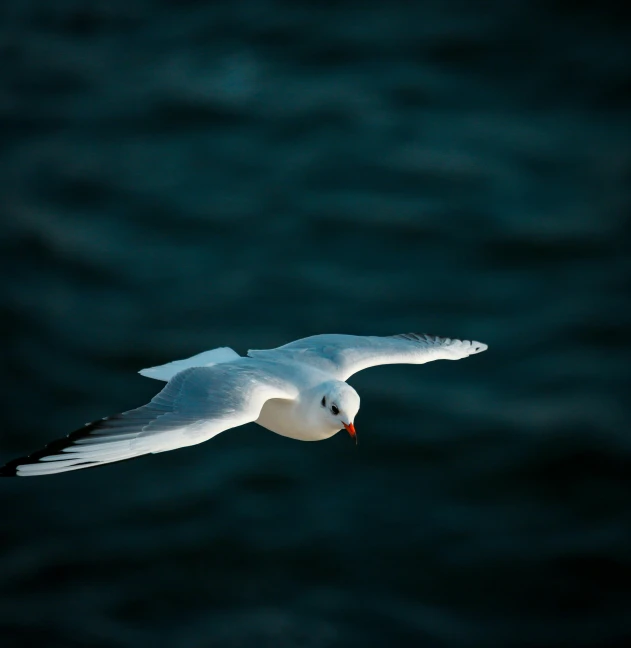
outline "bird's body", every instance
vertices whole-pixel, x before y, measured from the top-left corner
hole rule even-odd
[[[312,415],[312,409],[311,405],[317,395],[318,388],[329,380],[325,373],[318,370],[310,371],[304,371],[304,367],[296,363],[295,367],[287,367],[293,374],[298,392],[298,396],[293,400],[279,398],[267,400],[255,422],[265,428],[282,436],[304,441],[317,441],[326,439],[338,432],[341,428],[327,424]],[[286,368],[282,364],[278,368]]]
[[[352,374],[370,366],[396,363],[419,364],[438,359],[458,359],[487,350],[485,344],[426,335],[404,334],[388,337],[365,337],[345,335],[320,335],[296,341],[276,349],[248,352],[248,357],[241,357],[231,349],[220,348],[162,366],[141,370],[142,375],[168,383],[146,406],[88,424],[64,438],[49,444],[43,450],[10,462],[0,469],[0,474],[6,476],[34,476],[75,470],[201,443],[223,431],[252,421],[282,436],[305,441],[324,440],[344,428],[355,438],[354,418],[359,409],[359,395],[346,381]]]

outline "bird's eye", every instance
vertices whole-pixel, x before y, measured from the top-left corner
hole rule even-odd
[[[337,406],[333,405],[331,407],[331,411],[334,415],[338,415],[339,414],[339,410]]]
[[[326,397],[323,397],[321,401],[321,404],[324,408],[326,405]]]

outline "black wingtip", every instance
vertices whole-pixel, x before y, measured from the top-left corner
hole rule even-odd
[[[87,424],[82,427],[72,432],[65,437],[53,441],[49,443],[43,448],[29,455],[20,457],[10,461],[0,468],[0,477],[21,477],[17,472],[18,467],[25,465],[37,463],[43,458],[51,454],[57,454],[64,451],[63,450],[73,444],[76,439],[82,438],[97,430],[104,422],[118,417],[106,417]]]
[[[5,464],[4,466],[0,467],[0,477],[17,477],[17,470],[18,466],[23,464],[26,462],[26,458],[20,457]]]
[[[439,336],[433,334],[425,333],[417,333],[412,332],[408,333],[398,334],[391,337],[418,342],[424,342],[437,343],[441,344],[445,342],[450,340],[450,338]]]

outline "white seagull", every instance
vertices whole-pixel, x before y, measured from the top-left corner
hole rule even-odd
[[[317,441],[329,438],[344,428],[357,443],[354,421],[360,405],[359,394],[345,381],[353,374],[368,367],[386,364],[421,364],[439,359],[456,360],[485,351],[488,347],[481,342],[410,333],[386,337],[327,334],[304,338],[272,350],[250,350],[245,358],[226,347],[210,350],[186,359],[142,370],[141,375],[168,383],[147,405],[90,423],[65,437],[28,456],[11,461],[0,469],[1,476],[30,476],[47,475],[97,466],[146,454],[163,452],[204,442],[224,431],[253,421],[280,435],[304,441]]]

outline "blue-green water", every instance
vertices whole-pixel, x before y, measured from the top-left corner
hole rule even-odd
[[[612,647],[631,640],[631,430],[629,425],[631,169],[630,20],[613,3],[525,2],[324,3],[290,2],[105,2],[5,0],[0,9],[1,214],[2,423],[0,461],[23,455],[93,419],[147,402],[161,385],[136,375],[136,370],[226,344],[243,353],[319,332],[383,334],[417,331],[484,340],[490,351],[461,362],[372,369],[350,379],[362,397],[358,449],[344,434],[316,445],[291,441],[250,425],[196,447],[57,477],[0,481],[0,644],[18,646],[295,647]]]

